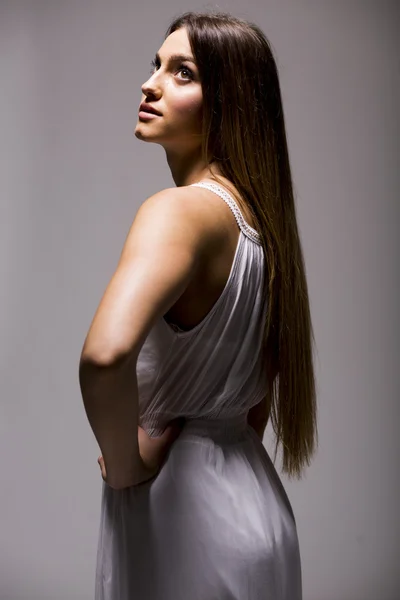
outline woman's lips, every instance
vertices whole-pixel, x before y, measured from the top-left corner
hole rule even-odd
[[[145,111],[141,110],[138,115],[140,119],[147,120],[148,120],[162,116],[149,112]]]

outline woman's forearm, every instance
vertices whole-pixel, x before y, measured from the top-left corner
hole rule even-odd
[[[138,438],[138,391],[136,371],[136,364],[131,360],[122,361],[117,365],[100,366],[89,360],[81,360],[79,368],[79,379],[84,406],[91,427],[101,450],[107,473],[107,482],[113,487],[120,488],[135,484],[142,471],[142,463],[139,451]]]

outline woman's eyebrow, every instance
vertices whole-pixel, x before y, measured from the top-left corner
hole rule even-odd
[[[191,62],[194,64],[196,64],[193,57],[188,55],[180,54],[174,54],[169,57],[170,62],[178,62],[182,61]],[[156,61],[157,61],[161,63],[160,55],[159,57],[158,51],[155,56]]]

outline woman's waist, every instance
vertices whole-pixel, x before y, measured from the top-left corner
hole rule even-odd
[[[241,415],[229,416],[221,416],[212,418],[204,417],[193,417],[186,420],[183,430],[183,433],[196,436],[209,437],[216,440],[221,439],[226,441],[235,440],[243,435],[247,429],[248,425],[247,420],[247,414],[239,414]]]
[[[249,426],[247,420],[247,413],[242,413],[237,415],[219,415],[218,417],[200,416],[177,415],[173,417],[164,415],[144,415],[141,419],[140,425],[145,429],[150,436],[156,437],[162,434],[169,422],[178,417],[185,419],[180,436],[195,436],[208,437],[215,440],[234,441],[242,437],[246,432]]]

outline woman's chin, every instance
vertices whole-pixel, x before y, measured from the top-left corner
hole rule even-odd
[[[144,133],[140,127],[136,127],[134,133],[135,137],[138,139],[145,141],[149,139],[149,137],[145,132]]]
[[[135,137],[139,140],[151,143],[161,143],[159,137],[155,135],[151,135],[147,134],[140,129],[141,128],[136,128],[134,132]]]

